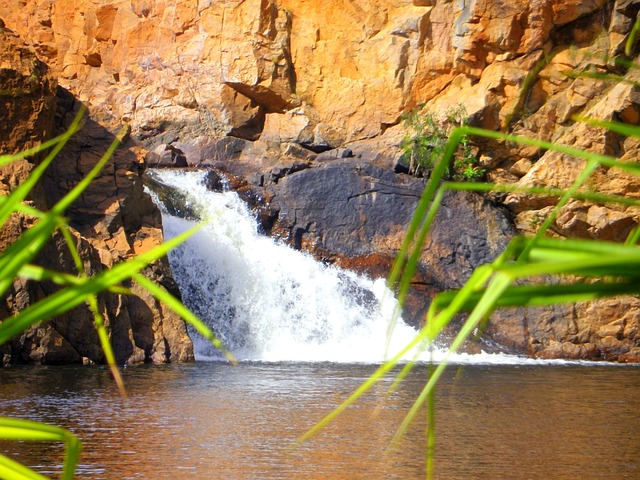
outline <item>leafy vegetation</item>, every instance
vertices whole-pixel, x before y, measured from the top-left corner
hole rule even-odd
[[[22,203],[71,136],[79,130],[81,119],[79,114],[66,133],[35,148],[13,155],[0,156],[0,166],[49,150],[47,157],[31,172],[28,178],[9,195],[0,197],[0,229],[4,226],[9,218],[16,213],[31,216],[37,221],[0,255],[0,294],[6,293],[17,277],[37,281],[52,281],[61,287],[57,292],[33,304],[15,315],[0,322],[0,346],[29,328],[38,325],[79,305],[86,302],[94,313],[94,322],[105,357],[122,395],[126,395],[124,385],[115,361],[115,357],[103,319],[98,307],[97,295],[106,291],[128,295],[129,290],[120,285],[131,278],[181,316],[218,348],[225,350],[209,328],[166,291],[149,280],[139,272],[193,234],[194,230],[189,231],[148,251],[90,277],[84,274],[82,262],[76,248],[74,239],[63,216],[65,211],[82,193],[103,168],[119,144],[124,133],[124,129],[89,174],[48,212],[38,211]],[[0,417],[0,439],[38,441],[56,441],[65,443],[65,458],[62,479],[69,480],[73,478],[82,445],[76,436],[62,429],[34,422]],[[62,231],[79,273],[75,276],[45,269],[31,263],[56,230]],[[12,480],[40,480],[44,477],[8,457],[0,455],[0,478]],[[233,357],[226,352],[228,358],[233,361]]]
[[[407,128],[407,132],[400,145],[401,153],[400,162],[407,166],[409,173],[420,177],[429,175],[443,154],[449,135],[454,128],[467,125],[468,121],[466,111],[463,104],[448,110],[444,121],[438,121],[432,113],[423,113],[421,107],[404,114],[403,119]],[[484,176],[484,170],[479,167],[477,157],[466,135],[461,140],[452,163],[452,176],[455,181],[478,181]]]

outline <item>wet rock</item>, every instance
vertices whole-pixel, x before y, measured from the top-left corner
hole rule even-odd
[[[422,189],[422,183],[409,177],[398,177],[390,172],[386,172],[367,163],[345,161],[322,163],[316,168],[307,169],[284,176],[273,190],[274,196],[280,207],[279,228],[284,231],[305,233],[296,243],[314,244],[321,248],[350,256],[363,255],[374,252],[375,244],[383,244],[387,238],[401,235],[402,226],[408,224]],[[288,240],[293,240],[294,234],[290,232]]]
[[[187,167],[187,162],[186,157],[182,151],[174,146],[170,145],[160,145],[153,151],[148,153],[145,160],[149,167]]]
[[[239,158],[245,150],[250,148],[251,142],[240,138],[232,137],[215,138],[199,137],[194,139],[175,142],[174,146],[184,152],[188,166],[202,166],[213,165],[222,161],[227,162]]]
[[[344,159],[354,157],[353,151],[349,148],[335,148],[337,149],[332,149],[319,154],[316,158],[316,162],[322,162],[339,159]]]
[[[361,271],[365,269],[385,277],[399,249],[424,187],[424,181],[405,175],[399,175],[366,162],[335,160],[320,164],[316,167],[289,174],[269,188],[274,203],[279,207],[279,216],[272,230],[295,247],[310,251],[320,258]],[[494,259],[515,232],[504,212],[475,194],[450,192],[446,196],[420,260],[420,270],[416,276],[415,286],[421,288],[422,305],[414,304],[411,309],[414,314],[424,311],[430,295],[436,290],[460,286],[476,267]]]

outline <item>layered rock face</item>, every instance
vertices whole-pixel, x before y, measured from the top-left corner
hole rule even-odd
[[[620,54],[640,7],[636,0],[531,0],[526,2],[417,0],[253,0],[218,2],[116,0],[112,2],[76,1],[2,0],[0,14],[7,25],[35,44],[40,56],[58,76],[60,84],[83,101],[132,126],[132,137],[149,150],[148,161],[175,165],[224,163],[227,170],[259,185],[255,175],[274,175],[293,185],[298,163],[319,165],[317,153],[347,146],[357,161],[388,170],[395,164],[402,135],[401,114],[418,105],[437,115],[462,104],[474,125],[636,159],[639,152],[638,143],[574,121],[574,114],[638,123],[640,101],[632,84],[608,82],[602,77],[615,72],[635,81],[637,73],[610,60]],[[534,313],[519,312],[494,320],[487,333],[518,351],[545,356],[602,357],[621,360],[638,358],[640,316],[633,298]],[[480,161],[493,182],[566,187],[583,167],[582,162],[557,153],[476,138]],[[620,240],[640,221],[637,209],[572,202],[566,206],[552,229],[557,235]],[[531,234],[549,212],[554,198],[511,195],[501,200],[510,208],[519,231]],[[638,196],[638,178],[611,170],[599,170],[590,186],[605,192]],[[305,223],[299,244],[311,248],[318,238]],[[433,248],[434,259],[423,259],[433,270],[448,253]],[[450,279],[445,286],[454,286],[464,278]],[[566,72],[594,73],[576,77]],[[446,267],[437,274],[447,279]]]
[[[110,110],[116,118],[131,122],[134,134],[145,136],[162,132],[168,124],[181,125],[183,136],[228,133],[257,137],[264,127],[263,140],[292,140],[323,148],[378,135],[397,122],[403,110],[424,102],[436,109],[463,102],[469,114],[487,128],[505,124],[522,106],[522,84],[536,64],[548,55],[565,57],[570,44],[592,50],[596,40],[607,44],[604,53],[618,53],[636,9],[635,2],[539,0],[516,4],[490,1],[461,2],[420,0],[346,1],[301,1],[163,2],[127,1],[97,2],[4,0],[0,5],[0,15],[9,26],[34,43],[43,58],[59,74],[61,84],[82,99]]]
[[[159,213],[142,188],[139,159],[129,150],[122,149],[113,156],[105,169],[74,206],[67,212],[73,238],[84,261],[86,275],[93,275],[114,264],[159,243],[162,237]],[[50,138],[55,131],[63,132],[80,106],[69,93],[57,87],[55,79],[31,49],[11,31],[0,29],[0,104],[6,119],[0,131],[0,153],[14,153]],[[132,286],[133,295],[104,294],[99,297],[99,307],[104,316],[118,363],[185,361],[193,360],[193,349],[183,321],[138,287]],[[29,329],[1,349],[3,363],[47,363],[102,362],[104,358],[94,326],[92,312],[87,306],[77,308],[47,323]],[[56,158],[47,175],[31,193],[31,202],[41,210],[50,207],[75,185],[94,165],[114,138],[114,134],[88,117],[83,129]],[[0,304],[0,316],[4,319],[54,292],[57,288],[51,284],[17,280]],[[73,260],[61,234],[56,233],[37,261],[42,266],[57,271],[76,273]],[[0,174],[5,195],[26,177],[38,158],[6,164]],[[15,214],[0,232],[0,249],[4,250],[10,242],[14,241],[35,221],[26,215]],[[177,293],[166,262],[162,261],[147,269],[145,275]]]

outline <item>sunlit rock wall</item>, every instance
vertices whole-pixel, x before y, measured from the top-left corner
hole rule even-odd
[[[159,212],[143,189],[139,173],[139,162],[132,150],[122,149],[114,154],[103,171],[67,213],[72,237],[83,260],[86,275],[94,275],[118,262],[161,243],[162,235]],[[4,118],[0,130],[0,154],[13,154],[35,145],[66,129],[78,107],[72,96],[60,88],[56,93],[56,81],[46,65],[37,59],[35,52],[15,34],[0,27],[0,111]],[[103,316],[118,363],[193,361],[193,348],[183,320],[159,304],[149,293],[131,284],[133,295],[107,294],[99,296],[99,309]],[[95,328],[93,314],[85,304],[59,316],[49,323],[33,326],[0,347],[0,365],[19,363],[54,363],[104,362],[104,357]],[[45,176],[32,191],[28,201],[44,211],[50,207],[75,185],[97,162],[113,139],[115,134],[88,117],[84,127],[57,156]],[[58,290],[54,284],[19,279],[0,297],[0,321],[5,320]],[[62,234],[56,233],[35,262],[45,268],[72,274],[78,273]],[[39,159],[31,158],[4,165],[0,171],[0,188],[5,196],[26,178]],[[4,250],[37,220],[28,215],[16,212],[0,230],[0,252]],[[178,293],[165,260],[144,271],[145,275]]]
[[[439,116],[454,106],[463,105],[473,125],[548,140],[620,156],[631,161],[640,157],[639,143],[574,121],[575,114],[639,123],[640,99],[632,84],[609,82],[601,77],[619,73],[634,81],[638,73],[613,62],[612,57],[623,57],[624,45],[640,8],[638,0],[533,0],[518,2],[487,0],[350,0],[142,1],[1,0],[0,15],[6,25],[32,43],[64,87],[82,101],[110,115],[114,122],[130,122],[133,138],[161,158],[193,164],[215,160],[253,162],[253,169],[271,168],[284,157],[308,157],[298,146],[317,152],[347,145],[356,157],[389,169],[394,165],[402,132],[401,113],[420,105]],[[619,317],[620,309],[595,305],[559,314],[571,328],[548,327],[518,320],[519,330],[495,334],[523,352],[578,356],[595,349],[610,358],[639,355],[638,315]],[[510,143],[477,140],[480,161],[492,182],[566,187],[583,165],[568,157]],[[620,240],[640,221],[637,209],[570,202],[552,227],[555,234],[571,236]],[[518,230],[531,234],[550,212],[552,198],[511,195],[500,199],[511,209]],[[640,185],[637,178],[611,170],[599,170],[590,186],[604,192],[639,196]],[[571,72],[592,72],[598,77],[565,75]],[[588,345],[577,353],[570,345]]]

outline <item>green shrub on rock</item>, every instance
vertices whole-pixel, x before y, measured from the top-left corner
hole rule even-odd
[[[455,128],[467,125],[469,121],[463,104],[456,107],[448,109],[444,120],[440,121],[432,113],[424,113],[421,106],[403,115],[403,120],[407,131],[400,145],[401,151],[400,162],[407,169],[410,174],[420,177],[428,177],[442,155],[451,131]],[[456,153],[451,172],[448,173],[455,181],[474,181],[481,180],[485,173],[483,169],[479,167],[476,152],[465,135],[462,139]]]

